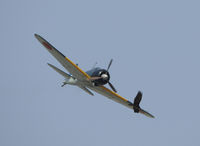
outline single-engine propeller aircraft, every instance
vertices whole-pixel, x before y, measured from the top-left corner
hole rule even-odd
[[[35,36],[40,43],[55,57],[70,74],[68,74],[54,66],[50,64],[47,64],[66,79],[63,83],[62,87],[66,85],[66,84],[78,86],[79,87],[86,92],[91,95],[95,95],[89,90],[92,90],[98,93],[127,107],[134,110],[135,113],[140,113],[145,115],[151,118],[155,117],[149,113],[141,108],[140,107],[139,105],[141,101],[142,97],[142,93],[139,91],[136,96],[133,102],[133,103],[124,98],[116,93],[117,92],[115,88],[110,82],[110,76],[109,72],[108,72],[113,60],[111,58],[111,60],[107,68],[108,69],[103,69],[96,67],[86,72],[85,72],[80,68],[79,68],[78,64],[75,64],[60,52],[47,41],[39,35],[35,33]],[[108,83],[112,90],[108,89],[104,85]]]

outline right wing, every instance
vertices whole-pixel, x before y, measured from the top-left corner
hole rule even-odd
[[[54,47],[47,41],[39,35],[37,34],[35,34],[35,36],[40,43],[56,58],[69,73],[73,75],[72,76],[81,81],[85,81],[91,78],[90,77],[87,73],[86,73],[70,60],[66,57]]]

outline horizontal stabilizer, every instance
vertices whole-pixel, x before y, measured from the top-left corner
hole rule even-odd
[[[48,65],[52,68],[57,72],[63,76],[64,78],[69,79],[71,76],[63,71],[52,65],[48,63]]]

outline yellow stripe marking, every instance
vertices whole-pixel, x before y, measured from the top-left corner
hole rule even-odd
[[[112,94],[116,96],[122,100],[127,101],[125,102],[129,101],[116,93],[103,86],[101,86],[103,89]]]
[[[87,79],[90,79],[90,76],[82,70],[75,64],[70,60],[66,57],[64,58],[69,62],[78,70],[84,75],[85,75]]]

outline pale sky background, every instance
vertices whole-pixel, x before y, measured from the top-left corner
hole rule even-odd
[[[170,0],[166,1],[156,0],[103,0],[99,1],[91,0],[75,0],[71,1],[65,0],[48,1],[38,0],[0,0],[0,51],[0,146],[123,146],[200,146],[200,140],[200,38],[200,0]],[[56,61],[34,37],[34,33],[38,33],[52,44],[66,56],[79,65],[84,70],[90,69],[97,60],[99,67],[106,68],[111,58],[115,59],[110,69],[111,80],[120,95],[132,101],[139,89],[143,92],[143,98],[141,105],[144,109],[155,115],[156,119],[151,119],[139,114],[136,114],[131,110],[100,95],[91,96],[76,87],[68,86],[61,88],[63,77],[47,66],[47,61],[64,70],[60,64]]]

